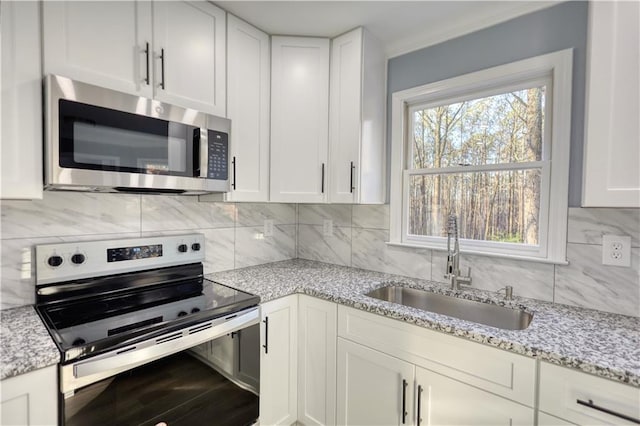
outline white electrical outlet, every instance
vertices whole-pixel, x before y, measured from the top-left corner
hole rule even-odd
[[[623,266],[630,267],[631,265],[630,251],[631,249],[631,236],[603,235],[602,240],[602,264],[605,265]]]
[[[273,235],[274,222],[273,220],[265,219],[264,222],[264,228],[263,232],[265,237],[272,237]]]
[[[329,219],[325,219],[323,222],[323,236],[328,237],[334,236],[333,235],[333,221]]]

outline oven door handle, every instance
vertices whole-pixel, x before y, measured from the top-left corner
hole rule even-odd
[[[61,367],[61,392],[64,393],[95,382],[168,355],[173,354],[240,329],[259,323],[260,319],[260,307],[253,307],[230,315],[201,323],[126,347],[122,348],[82,361],[69,365]]]

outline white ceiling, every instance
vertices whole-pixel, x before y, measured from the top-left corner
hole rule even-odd
[[[217,5],[270,34],[333,37],[359,26],[363,26],[370,30],[382,43],[388,56],[392,57],[505,21],[514,17],[557,4],[558,1],[420,1],[270,1],[214,1]]]

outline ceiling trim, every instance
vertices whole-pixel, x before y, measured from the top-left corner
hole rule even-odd
[[[459,21],[453,27],[449,27],[443,31],[427,31],[390,43],[385,50],[388,59],[418,50],[449,40],[481,30],[515,18],[521,16],[553,6],[561,3],[561,1],[537,1],[535,2],[514,2],[513,7],[484,17],[470,17]]]

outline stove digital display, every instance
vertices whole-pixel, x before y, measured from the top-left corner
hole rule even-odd
[[[161,243],[156,245],[148,245],[142,246],[107,249],[107,262],[113,262],[160,257],[163,255],[163,247]]]

